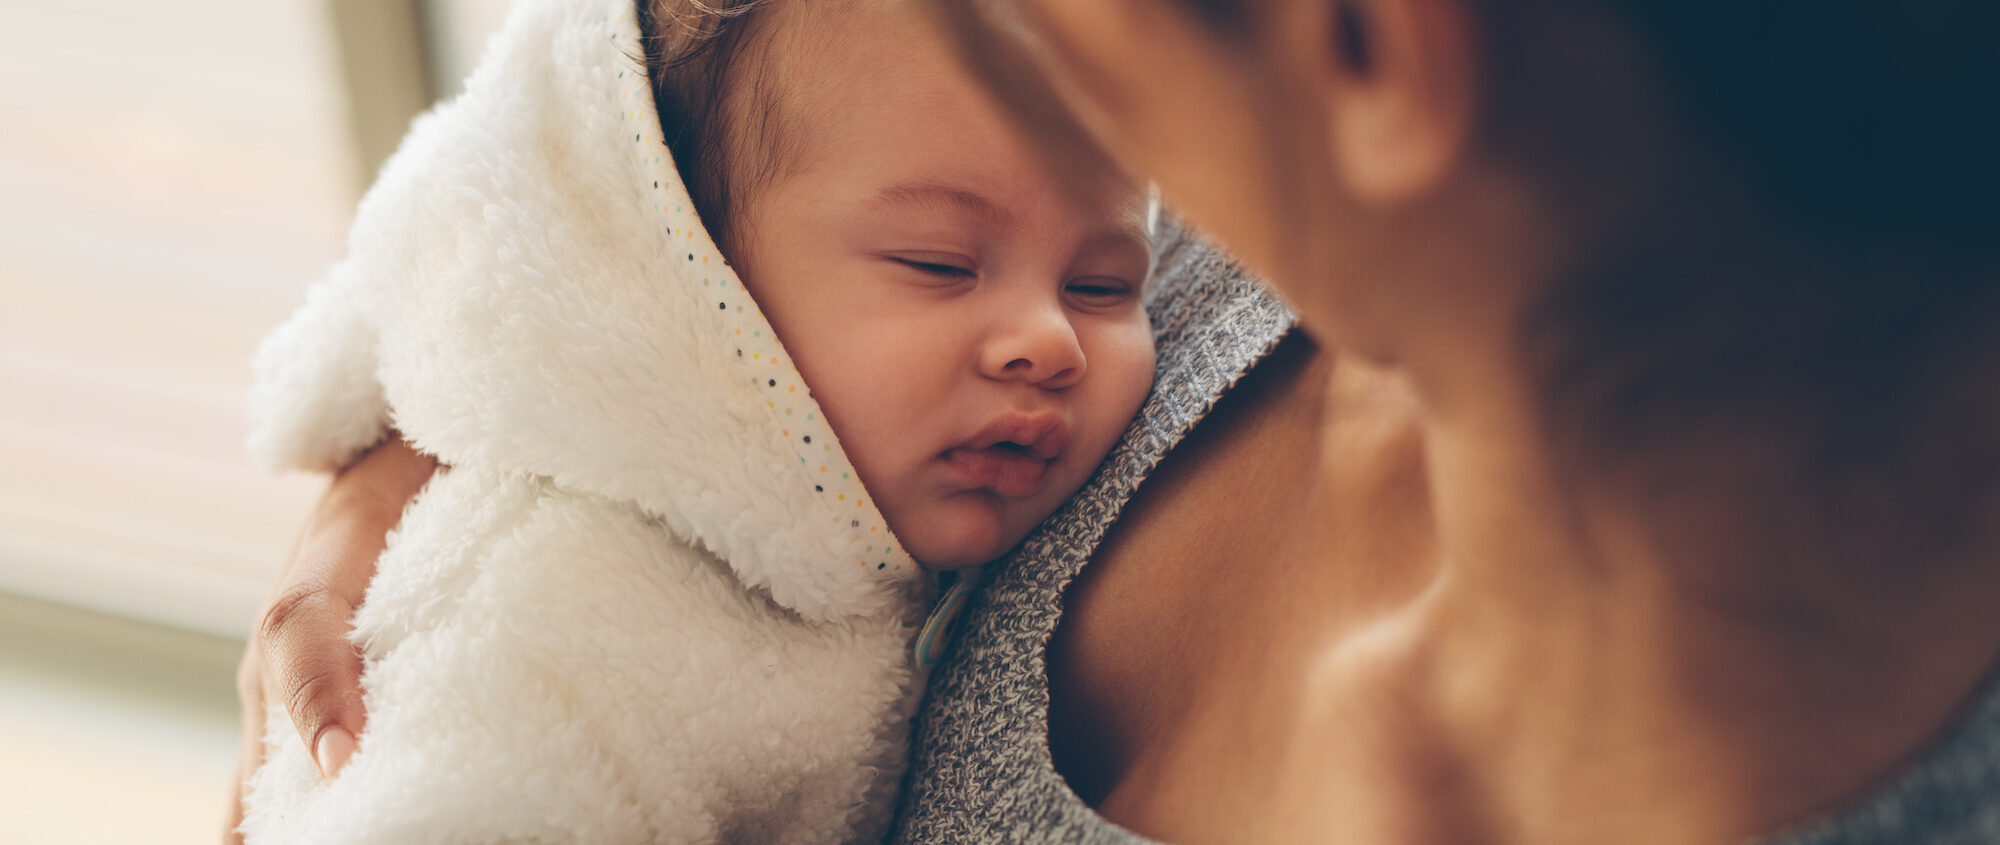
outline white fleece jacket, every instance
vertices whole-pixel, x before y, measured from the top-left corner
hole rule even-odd
[[[254,776],[243,829],[252,843],[835,842],[880,839],[904,760],[907,725],[920,682],[908,649],[929,582],[889,532],[770,326],[703,230],[662,140],[642,63],[634,0],[520,0],[461,97],[420,119],[360,206],[345,260],[258,353],[251,451],[272,467],[326,470],[344,464],[392,425],[446,465],[407,509],[355,621],[368,719],[357,753],[336,780],[320,782],[303,742],[280,711],[268,713],[267,764]]]

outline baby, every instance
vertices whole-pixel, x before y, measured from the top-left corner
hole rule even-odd
[[[250,842],[838,842],[880,839],[899,779],[930,631],[933,575],[997,558],[1083,484],[1133,417],[1152,380],[1152,333],[1139,298],[1151,264],[1145,196],[1130,184],[1087,190],[1059,183],[908,0],[773,0],[718,12],[690,0],[521,0],[460,98],[421,119],[359,208],[347,258],[259,354],[252,449],[271,465],[324,470],[342,465],[394,428],[446,465],[407,509],[355,621],[369,722],[339,777],[322,782],[305,744],[275,710],[243,825]]]

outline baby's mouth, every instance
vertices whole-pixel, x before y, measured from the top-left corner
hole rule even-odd
[[[941,456],[970,486],[990,489],[999,495],[1010,498],[1030,495],[1040,489],[1050,461],[1036,456],[1025,446],[1007,440],[980,448],[958,447],[948,450]]]
[[[1011,412],[996,418],[970,439],[943,452],[940,456],[970,487],[990,489],[1003,497],[1022,497],[1040,490],[1048,468],[1068,444],[1068,425],[1059,414]]]

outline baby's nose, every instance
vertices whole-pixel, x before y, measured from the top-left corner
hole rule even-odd
[[[1086,360],[1074,328],[1059,310],[1039,310],[1032,315],[1026,314],[993,334],[982,353],[982,368],[989,378],[1027,382],[1048,389],[1063,389],[1079,382],[1086,371]]]

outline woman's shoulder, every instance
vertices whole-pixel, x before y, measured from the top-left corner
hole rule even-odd
[[[989,567],[988,583],[968,605],[951,654],[933,675],[912,748],[912,763],[897,821],[897,841],[934,843],[965,841],[1128,841],[1135,838],[1095,816],[1055,771],[1049,755],[1047,645],[1061,618],[1063,592],[1097,548],[1138,487],[1230,389],[1287,334],[1295,321],[1287,307],[1230,257],[1174,224],[1168,223],[1148,299],[1160,355],[1154,388],[1142,411],[1090,483],[1009,557]]]

